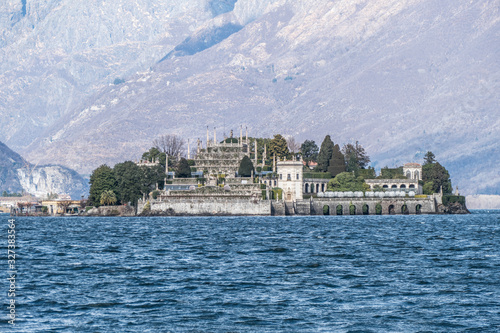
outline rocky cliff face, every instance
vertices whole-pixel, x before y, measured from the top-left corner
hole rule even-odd
[[[45,166],[37,167],[29,173],[27,169],[17,169],[18,180],[25,191],[41,198],[45,197],[50,193],[67,193],[74,199],[80,199],[82,195],[87,198],[89,190],[88,182],[85,180],[73,170],[59,165],[47,165]]]
[[[4,143],[0,142],[0,192],[6,191],[10,193],[21,193],[23,189],[18,179],[16,170],[20,168],[24,167],[25,163],[21,156],[10,149]]]
[[[123,0],[104,3],[48,0],[27,2],[24,15],[22,5],[11,1],[0,6],[0,14],[13,27],[3,36],[0,53],[0,107],[2,131],[0,137],[17,147],[34,161],[65,163],[85,174],[101,164],[137,158],[159,134],[176,133],[195,140],[203,135],[206,125],[227,131],[248,123],[251,135],[268,136],[278,133],[293,135],[299,140],[310,138],[320,141],[328,133],[339,144],[357,139],[367,149],[377,168],[421,160],[427,150],[433,151],[440,162],[450,170],[452,178],[464,193],[500,193],[500,180],[497,169],[500,118],[498,114],[500,71],[498,56],[500,14],[497,0],[459,1],[407,0],[341,0],[337,1],[271,0],[140,2]],[[20,110],[20,117],[12,115],[12,109]]]
[[[10,149],[4,144],[0,142],[0,193],[4,191],[11,193],[20,193],[24,191],[40,198],[46,197],[48,193],[70,194],[73,199],[80,199],[82,195],[87,197],[89,188],[88,181],[84,179],[75,171],[63,166],[55,165],[36,166],[31,164],[24,160],[21,156]]]

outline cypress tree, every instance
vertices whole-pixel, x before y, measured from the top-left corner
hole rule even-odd
[[[238,175],[244,177],[249,177],[251,176],[251,172],[255,169],[254,168],[253,164],[249,157],[245,155],[242,159],[238,170]]]
[[[322,172],[326,172],[328,171],[329,161],[331,160],[334,148],[334,145],[329,135],[327,135],[323,141],[318,155],[318,162],[317,171]]]
[[[181,178],[187,178],[191,176],[191,169],[189,165],[187,160],[185,158],[181,158],[181,159],[177,168],[176,173],[176,177]]]
[[[328,168],[327,169],[334,178],[336,175],[346,171],[345,168],[345,164],[344,155],[341,153],[340,148],[338,144],[337,143],[334,147],[332,154],[332,158],[330,159]]]

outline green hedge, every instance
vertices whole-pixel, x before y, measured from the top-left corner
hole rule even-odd
[[[280,188],[273,188],[271,194],[272,192],[272,199],[275,199],[282,200],[282,194],[283,190]]]
[[[444,195],[442,199],[444,205],[446,206],[453,203],[457,203],[457,202],[463,205],[465,205],[465,198],[464,196],[448,195]]]
[[[329,179],[333,178],[331,174],[328,172],[305,172],[307,173],[303,173],[303,178],[308,178],[325,179]]]

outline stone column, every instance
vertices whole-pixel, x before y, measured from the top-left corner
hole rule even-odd
[[[258,153],[257,147],[258,149],[257,144],[258,146],[257,141],[258,140],[254,139],[255,145],[254,143],[255,155],[255,167],[257,167],[258,160],[257,159],[257,151]]]

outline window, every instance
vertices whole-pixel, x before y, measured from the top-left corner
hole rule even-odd
[[[278,181],[274,180],[274,186],[277,186],[277,182]]]
[[[296,174],[296,179],[299,180],[299,174]]]
[[[287,174],[287,181],[291,181],[291,174]]]
[[[282,180],[282,174],[280,174],[279,177],[280,180]]]

